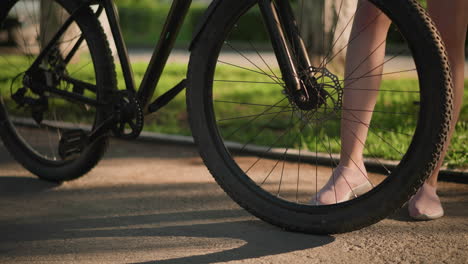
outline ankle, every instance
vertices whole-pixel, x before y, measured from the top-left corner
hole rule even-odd
[[[367,172],[364,164],[362,161],[356,162],[352,162],[352,161],[350,162],[340,162],[337,167],[337,168],[342,167],[353,170],[353,171],[360,172],[366,174],[367,174]]]
[[[425,182],[424,185],[429,186],[432,188],[435,188],[436,190],[437,186],[437,177],[434,177],[433,176],[429,177]]]
[[[351,167],[351,168],[346,166],[340,165],[338,165],[334,170],[334,177],[343,177],[346,181],[354,186],[355,185],[359,185],[367,181],[368,181],[367,171],[365,170],[365,166],[364,168],[360,168],[356,166]]]
[[[427,194],[430,194],[438,196],[437,195],[437,186],[430,185],[432,184],[426,181],[422,186],[421,185],[420,191],[422,191]]]

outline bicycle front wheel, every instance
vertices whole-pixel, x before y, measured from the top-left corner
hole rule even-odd
[[[451,114],[451,81],[447,59],[438,33],[422,7],[414,0],[382,0],[360,1],[346,15],[345,8],[349,1],[335,1],[338,5],[322,6],[324,13],[316,14],[319,27],[303,19],[314,14],[304,12],[313,1],[305,0],[297,1],[292,8],[296,10],[295,33],[309,33],[314,37],[303,36],[308,58],[300,58],[297,45],[291,39],[283,18],[280,28],[284,30],[284,38],[299,79],[309,94],[318,93],[320,99],[313,101],[298,101],[290,91],[279,61],[288,61],[269,42],[268,23],[261,14],[256,0],[222,1],[210,18],[193,47],[189,70],[187,97],[191,127],[201,155],[214,178],[235,201],[259,218],[289,230],[316,233],[339,233],[358,229],[379,221],[404,204],[434,168],[448,132]],[[341,131],[358,138],[357,142],[363,150],[365,165],[362,175],[373,188],[353,199],[322,205],[312,202],[342,158],[352,158],[350,153],[342,152]],[[347,61],[360,49],[352,44],[361,41],[380,20],[391,21],[390,31],[382,38],[377,40],[367,56],[354,57],[353,62]],[[352,90],[361,91],[364,96],[375,94],[375,106],[358,106],[352,109],[345,107],[348,94]],[[359,138],[349,126],[353,122],[368,129],[367,138]],[[376,15],[357,22],[360,12],[371,7]],[[359,118],[361,112],[371,112],[372,120],[363,120]],[[311,64],[309,68],[299,67],[300,62],[309,60]],[[304,28],[314,26],[323,31],[318,33]],[[320,165],[326,165],[330,168],[324,172]],[[348,47],[348,59],[343,57]],[[369,172],[378,171],[379,175]]]
[[[81,1],[56,0],[38,1],[8,0],[0,3],[0,135],[5,146],[17,161],[34,174],[43,179],[53,181],[71,180],[82,176],[95,166],[105,152],[107,144],[107,137],[103,137],[71,156],[61,150],[63,135],[75,136],[79,139],[103,121],[109,113],[95,103],[102,101],[112,91],[116,89],[116,77],[113,60],[106,38],[97,18],[90,7],[82,5]]]

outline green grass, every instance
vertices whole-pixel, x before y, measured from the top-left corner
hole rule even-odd
[[[367,142],[366,154],[387,159],[400,159],[397,150],[403,150],[409,145],[409,139],[405,134],[412,134],[414,125],[413,116],[379,114],[374,114],[371,126],[379,128],[370,133]],[[291,147],[323,152],[339,152],[339,120],[327,120],[321,128],[311,127],[300,128],[299,123],[294,126],[296,133],[281,140],[281,146]],[[247,86],[242,83],[215,83],[214,97],[218,100],[227,100],[239,102],[253,102],[257,104],[271,105],[279,101],[284,97],[276,84],[276,89],[265,89],[273,85],[261,84],[251,84]],[[184,135],[191,135],[185,103],[185,94],[181,93],[161,111],[146,118],[145,130],[154,132]],[[287,126],[291,119],[291,113],[279,113],[275,119],[273,114],[260,118],[241,133],[235,133],[229,140],[269,146],[286,132],[283,127]],[[450,148],[444,163],[452,168],[466,168],[468,164],[468,148],[466,143],[468,134],[468,108],[465,103]],[[415,103],[417,94],[405,93],[386,93],[380,92],[376,111],[399,112],[413,112],[418,109]],[[247,116],[257,114],[265,108],[252,107],[221,103],[214,103],[217,120],[240,116]],[[171,64],[165,69],[163,77],[160,82],[155,96],[160,95],[178,83],[181,79],[185,78],[186,65]],[[271,80],[254,73],[230,67],[218,67],[216,80],[245,80],[263,82]],[[413,79],[392,79],[383,81],[381,90],[414,90],[417,85],[417,81]],[[252,118],[227,120],[219,123],[222,135],[227,136]],[[78,105],[70,105],[62,101],[55,106],[70,115],[70,120],[79,120],[78,113],[83,109]],[[79,64],[71,66],[80,70],[74,74],[75,77],[93,82],[94,76],[92,67]],[[11,104],[4,95],[9,95],[10,84],[2,80],[9,76],[7,71],[0,75],[0,90],[7,104]],[[136,83],[140,83],[147,65],[141,62],[133,65]],[[124,82],[118,67],[118,85],[120,89],[124,89]],[[12,57],[9,62],[18,65],[23,65],[21,59]],[[468,80],[465,84],[464,102],[467,101]],[[5,62],[0,61],[0,67],[4,68]],[[288,105],[286,100],[280,105]]]
[[[414,116],[374,113],[371,125],[374,129],[369,134],[366,145],[365,154],[370,157],[380,157],[388,159],[401,159],[400,153],[404,153],[410,143],[408,135],[413,134],[415,125]],[[298,127],[294,129],[297,131],[301,130],[300,138],[296,139],[294,135],[281,140],[277,145],[305,149],[327,153],[331,150],[331,152],[338,153],[340,149],[339,134],[339,120],[329,120],[323,123],[320,128],[308,127],[302,130]],[[258,121],[258,126],[253,125],[249,128],[228,138],[228,139],[239,142],[250,142],[261,145],[269,146],[282,135],[285,131],[279,128],[286,126],[290,119],[290,113],[283,113],[273,120],[268,116]],[[247,87],[243,84],[235,84],[229,83],[229,86],[217,85],[218,90],[224,91],[214,95],[220,100],[228,97],[230,101],[253,102],[252,98],[259,104],[272,104],[282,99],[282,94],[277,90],[267,89],[268,85],[252,84]],[[468,108],[464,107],[445,163],[451,167],[464,167],[468,165],[466,141],[467,132]],[[415,93],[390,93],[380,92],[375,112],[408,113],[415,113],[419,107],[413,103],[419,101]],[[252,74],[242,70],[220,68],[217,79],[247,80],[252,81],[265,82],[269,79],[257,74]],[[251,115],[257,114],[260,110],[250,108],[250,111],[241,106],[231,107],[227,105],[216,106],[216,112],[219,120],[228,117]],[[395,90],[402,91],[415,90],[418,86],[416,79],[394,79],[383,81],[381,90]],[[244,120],[229,120],[221,126],[222,135],[228,136],[239,127],[248,122]],[[260,130],[260,137],[255,137]]]

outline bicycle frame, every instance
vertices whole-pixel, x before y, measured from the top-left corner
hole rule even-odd
[[[293,34],[298,32],[297,27],[294,22],[294,16],[289,1],[279,0],[260,0],[259,3],[262,13],[266,21],[272,40],[274,49],[277,54],[282,54],[278,57],[281,70],[286,79],[286,85],[291,90],[300,91],[301,87],[300,82],[291,50],[288,46],[288,42],[297,49],[292,51],[299,59],[298,63],[301,69],[308,69],[311,65],[303,41],[298,34]],[[181,27],[192,3],[192,0],[174,0],[157,44],[138,90],[137,97],[143,108],[146,113],[151,113],[157,111],[171,100],[181,91],[185,88],[185,80],[183,80],[168,92],[160,97],[153,103],[149,106],[149,101],[154,93],[170,54],[173,48]],[[128,54],[117,17],[117,12],[112,0],[102,0],[101,3],[107,15],[115,42],[125,81],[128,90],[135,91],[135,87],[133,73],[129,61]],[[283,32],[288,32],[287,37]],[[284,25],[284,30],[280,25]],[[274,2],[276,2],[277,9]]]
[[[187,14],[192,2],[191,0],[174,0],[168,15],[159,40],[154,50],[150,61],[138,90],[136,97],[146,111],[150,100],[154,93],[170,54],[173,48],[181,27]],[[121,65],[124,79],[128,90],[135,92],[135,84],[127,49],[125,44],[117,17],[117,12],[112,0],[102,0],[101,2],[107,15]],[[178,92],[168,100],[169,101],[185,87],[185,79],[175,87]],[[154,112],[154,107],[149,111]]]
[[[128,52],[118,20],[117,10],[112,0],[86,0],[78,9],[89,6],[97,6],[96,17],[105,11],[111,29],[127,90],[137,98],[145,114],[156,112],[169,102],[186,87],[185,79],[150,104],[149,100],[152,98],[182,25],[193,0],[173,0],[171,8],[167,16],[165,24],[141,83],[138,90],[136,87]],[[257,0],[266,23],[272,42],[288,92],[295,96],[299,93],[305,94],[307,98],[309,97],[302,84],[301,77],[297,70],[302,71],[311,67],[308,54],[298,31],[289,1],[281,0]],[[37,58],[30,70],[34,70],[34,68],[52,48],[72,22],[73,15],[79,10],[75,10],[70,17],[59,30],[48,45]],[[97,106],[106,106],[105,102],[98,102],[76,94],[50,88],[49,92],[58,94],[63,97]],[[215,0],[212,4],[205,15],[204,24],[209,16],[216,11],[217,1],[223,0]],[[69,61],[83,40],[82,36],[65,60],[65,62]],[[79,80],[69,80],[78,84]],[[203,29],[203,24],[199,29]]]

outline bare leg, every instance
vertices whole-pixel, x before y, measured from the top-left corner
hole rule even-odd
[[[452,135],[455,124],[459,117],[462,104],[464,89],[465,43],[468,24],[468,1],[464,0],[452,0],[449,4],[436,0],[428,0],[428,10],[432,18],[436,24],[441,34],[445,44],[452,69],[452,73],[454,86],[454,121],[450,136]],[[444,152],[438,165],[432,176],[426,182],[432,186],[436,187],[438,174],[444,158],[446,152]]]
[[[372,117],[372,113],[376,103],[378,91],[356,90],[364,87],[370,90],[378,90],[381,82],[385,52],[387,34],[391,21],[379,10],[367,1],[361,1],[362,6],[357,13],[353,26],[350,39],[357,38],[349,44],[346,59],[343,109],[341,127],[341,137],[342,147],[341,152],[340,165],[361,171],[361,175],[366,173],[362,158],[364,147],[368,132],[368,126]],[[358,78],[365,75],[375,77],[363,78]]]
[[[464,89],[464,78],[465,50],[464,46],[468,24],[468,1],[464,0],[454,0],[449,3],[436,0],[428,0],[428,10],[432,18],[436,24],[441,34],[446,46],[450,63],[452,68],[452,73],[454,85],[454,121],[458,120],[459,114],[461,109]],[[448,145],[446,144],[444,151],[441,155],[441,159],[433,173],[422,187],[409,203],[409,212],[412,217],[425,220],[438,218],[443,215],[443,210],[436,193],[437,181],[438,176]],[[456,121],[454,122],[448,137],[452,136]]]
[[[318,196],[318,202],[326,204],[340,201],[348,193],[351,187],[359,186],[365,182],[367,173],[362,160],[363,152],[368,130],[367,126],[370,122],[378,93],[354,89],[364,87],[374,90],[379,88],[381,80],[382,67],[376,67],[384,62],[385,44],[381,45],[386,37],[390,23],[390,20],[377,9],[365,1],[361,1],[362,6],[356,16],[353,26],[351,38],[358,36],[349,46],[347,54],[345,74],[346,79],[352,79],[345,82],[344,101],[341,128],[341,140],[342,144],[340,164],[325,187],[321,190]],[[441,33],[447,48],[454,78],[455,92],[455,100],[454,119],[457,120],[462,104],[464,80],[464,44],[468,20],[468,2],[461,0],[456,0],[450,4],[444,4],[436,0],[429,0],[429,10]],[[441,159],[433,174],[410,202],[410,212],[412,216],[422,215],[438,217],[444,214],[436,193],[437,178],[443,160]],[[353,80],[354,77],[358,77],[366,73],[377,77]],[[369,110],[369,112],[353,111],[349,109]],[[446,154],[444,150],[442,157]],[[450,135],[453,133],[453,126]]]
[[[327,184],[318,194],[317,201],[321,204],[328,204],[342,201],[352,188],[369,185],[367,174],[363,161],[363,152],[368,130],[368,126],[372,117],[372,112],[376,103],[378,91],[356,90],[363,87],[373,90],[378,90],[381,82],[385,52],[385,45],[387,34],[391,21],[375,6],[364,0],[359,2],[360,7],[357,12],[354,20],[350,39],[354,39],[349,44],[346,57],[344,93],[344,97],[341,127],[341,139],[342,145],[340,163]],[[376,77],[358,78],[363,75]]]

